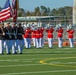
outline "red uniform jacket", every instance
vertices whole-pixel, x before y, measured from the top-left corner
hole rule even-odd
[[[73,38],[73,36],[74,30],[67,30],[68,34],[68,38]]]
[[[36,32],[37,31],[33,30],[32,29],[31,38],[36,38]]]
[[[53,38],[53,36],[54,28],[50,27],[52,28],[46,30],[47,34],[48,39],[49,38]]]
[[[40,38],[40,29],[37,29],[36,32],[36,38]]]
[[[24,37],[25,38],[31,38],[31,29],[29,29],[31,28],[27,29],[23,32],[25,32]]]
[[[40,28],[40,38],[43,38],[43,34],[44,28]]]
[[[63,28],[61,27],[57,30],[55,31],[58,32],[58,37],[63,37]]]

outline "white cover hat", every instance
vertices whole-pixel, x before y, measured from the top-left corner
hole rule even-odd
[[[40,23],[40,27],[42,27],[42,23]]]
[[[27,24],[27,27],[30,27],[30,24]]]
[[[48,28],[50,26],[49,22],[48,24]]]
[[[40,23],[38,23],[38,27],[40,27]]]
[[[57,24],[60,26],[58,27],[62,27],[61,23]]]

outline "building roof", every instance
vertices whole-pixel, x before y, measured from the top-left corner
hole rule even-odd
[[[64,16],[29,16],[27,17],[18,17],[17,20],[20,21],[37,21],[41,20],[44,21],[48,21],[50,18],[51,21],[57,18],[67,18]],[[11,18],[6,21],[13,21],[13,19]]]

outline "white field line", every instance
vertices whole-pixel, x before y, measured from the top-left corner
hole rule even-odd
[[[73,53],[76,52],[76,51],[70,51],[68,52],[68,51],[53,51],[53,52],[50,51],[47,51],[47,52],[41,52],[42,54],[39,54],[39,53],[36,56],[39,56],[39,55],[48,55],[51,54],[52,55],[52,53],[53,53],[53,55],[57,55],[57,54],[54,54],[54,53],[61,53],[64,52],[64,53]],[[16,57],[16,56],[20,56],[21,57],[23,56],[24,57],[24,56],[35,56],[34,54],[36,53],[32,54],[32,53],[30,54],[29,52],[28,55],[27,54],[26,52],[23,52],[26,53],[25,55],[12,55],[11,53],[10,57]],[[9,57],[10,56],[5,54],[5,55],[2,55],[0,57]],[[50,53],[49,52],[50,52]],[[62,54],[61,54],[62,55]]]
[[[34,54],[36,53],[33,54],[32,53],[30,54],[29,52],[27,56],[27,54],[26,52],[23,53],[26,53],[24,56],[24,54],[22,55],[12,55],[11,53],[10,57],[14,57],[21,56],[19,57],[30,56],[35,56]],[[51,54],[50,50],[48,53],[44,52],[43,54],[37,53],[39,54],[36,54],[36,56],[42,55],[47,55]],[[5,57],[9,57],[9,55],[4,54],[6,55],[1,55],[0,57],[3,57],[1,58]],[[42,52],[41,51],[41,53],[42,53]],[[49,52],[50,52],[50,53],[49,54]],[[54,54],[53,53],[53,55],[54,55]],[[55,53],[55,55],[56,55],[56,54]]]
[[[29,61],[38,60],[45,59],[43,58],[29,58],[31,59],[27,58],[29,59],[25,58],[27,59],[23,58],[25,59],[10,59],[0,60],[0,62],[8,61],[9,62],[14,61],[18,62],[16,61]]]
[[[56,51],[52,51],[56,53],[62,53],[62,52],[65,52],[65,53],[73,53],[73,52],[76,52],[75,50],[74,51],[70,51],[68,52],[69,49],[71,49],[71,48],[53,48],[53,49],[50,49],[50,51],[48,50],[43,52],[43,51],[41,52],[41,50],[37,50],[34,52],[32,51],[32,53],[31,52],[30,50],[28,52],[22,52],[25,53],[25,55],[19,55],[17,54],[17,55],[12,55],[12,54],[10,56],[15,57],[15,56],[21,56],[22,57],[22,56],[36,56],[32,54],[32,53],[34,53],[35,54],[35,52],[38,53],[38,55],[42,55],[42,54],[39,54],[39,52],[42,53],[45,55],[51,54],[52,53],[51,50],[53,50],[53,49],[60,49],[58,51],[57,50]],[[2,55],[0,57],[3,57],[4,56],[4,57],[9,57],[9,55],[7,55],[5,54],[5,55]],[[67,51],[64,51],[64,50],[67,50]],[[64,49],[64,50],[61,49]],[[74,49],[74,48],[73,49]],[[50,53],[49,52],[50,52]],[[31,54],[30,54],[31,53]],[[27,55],[28,54],[28,55]],[[56,54],[55,55],[56,55]]]
[[[26,63],[24,64],[10,65],[0,65],[0,67],[9,67],[22,66],[31,66],[44,65],[48,65],[46,64],[38,64],[41,59],[45,59],[43,58],[39,59],[41,58],[31,58],[33,59],[29,59],[29,61],[25,59],[20,60],[22,59],[9,60],[0,60],[0,61],[5,62],[3,61],[12,62],[19,62],[19,61],[23,62],[27,61],[25,62],[33,62],[31,61],[36,60],[36,62],[35,63],[37,62],[37,64],[27,64]],[[49,60],[52,59],[50,60],[54,59],[52,60],[59,59],[69,59],[76,58],[76,57],[61,57],[57,58],[49,58],[44,60]],[[69,62],[67,63],[63,63],[66,64],[76,64],[76,62]],[[55,63],[53,64],[58,64],[58,62],[50,62],[50,64],[53,63],[51,64]],[[59,64],[63,64],[61,63],[59,62]]]
[[[52,49],[73,49],[69,47],[61,48],[55,47],[57,48],[52,47],[54,48]],[[43,47],[48,49],[50,48],[47,47]],[[75,49],[76,47],[72,48]]]
[[[33,62],[31,61],[24,61],[26,60],[22,61],[23,62]]]
[[[25,74],[23,75],[28,74],[39,74],[52,73],[59,73],[66,72],[64,73],[69,72],[76,72],[76,68],[75,70],[59,70],[47,71],[42,71],[30,72],[22,72],[14,73],[10,73],[0,74],[1,75],[18,75]]]
[[[31,62],[35,60],[36,61],[38,61],[43,60],[44,58],[33,58],[29,59],[30,58],[26,59],[28,58],[24,59],[26,58],[22,59],[10,59],[0,60],[0,62],[20,62],[18,61],[24,62],[22,61],[27,62]],[[45,58],[46,59],[44,60],[51,60],[54,59],[52,60],[59,59],[69,59],[76,58],[76,57],[58,57],[56,58]]]
[[[7,62],[14,61],[29,61],[27,62],[31,61],[36,60],[42,60],[40,59],[44,60],[43,59],[47,60],[48,59],[48,60],[53,59],[67,59],[76,58],[76,57],[57,57],[55,58],[56,57],[52,58],[28,58],[24,59],[26,58],[22,59],[10,59],[0,60],[0,62],[9,61]]]
[[[9,60],[4,59],[6,60],[0,60],[0,62],[17,62],[21,61],[19,62],[25,61],[30,62],[28,61],[32,59],[26,60],[17,60],[19,59],[15,60],[13,60],[7,59]]]
[[[51,62],[49,63],[48,64],[48,65],[57,64],[67,65],[68,64],[73,64],[75,67],[76,63],[76,62],[65,62],[67,63],[59,62]]]
[[[26,64],[22,64],[12,65],[4,65],[2,66],[1,64],[0,68],[5,67],[14,67],[25,66],[35,66],[44,65],[46,64],[28,64],[24,63]]]

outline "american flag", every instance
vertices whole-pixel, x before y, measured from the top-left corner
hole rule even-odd
[[[0,22],[4,21],[10,18],[11,16],[11,10],[10,1],[8,0],[6,0],[6,2],[3,9],[2,10],[1,12],[0,10]]]
[[[17,0],[12,0],[12,8],[13,16],[12,14],[13,20],[15,23],[17,20]]]

